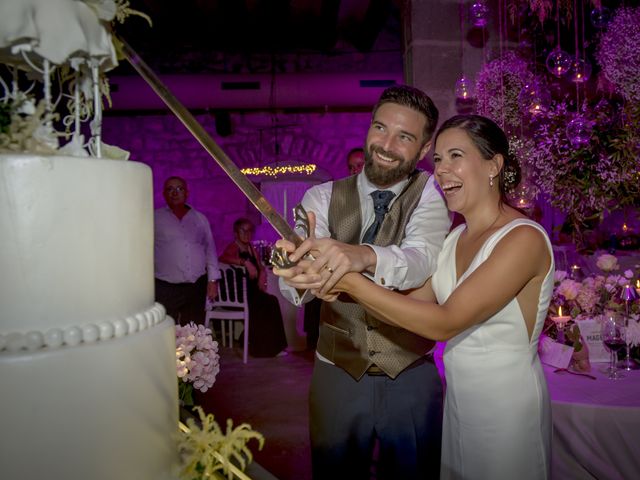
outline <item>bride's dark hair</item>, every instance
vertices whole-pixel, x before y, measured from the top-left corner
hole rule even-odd
[[[504,132],[497,124],[487,117],[473,114],[467,115],[457,115],[446,120],[439,128],[434,138],[434,144],[441,133],[448,129],[457,128],[464,130],[469,136],[483,158],[490,161],[496,154],[502,155],[504,160],[503,165],[498,175],[498,184],[500,191],[501,201],[508,204],[508,194],[517,187],[521,179],[521,169],[515,157],[510,153],[509,142]]]

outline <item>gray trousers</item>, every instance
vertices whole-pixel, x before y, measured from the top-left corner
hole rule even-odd
[[[365,374],[358,382],[341,368],[316,359],[310,388],[310,426],[313,480],[335,479],[364,480],[375,478],[382,480],[412,480],[435,479],[439,478],[441,445],[443,402],[443,388],[441,380],[432,358],[417,366],[407,368],[394,379],[384,376],[370,376]],[[374,462],[374,445],[376,452]]]

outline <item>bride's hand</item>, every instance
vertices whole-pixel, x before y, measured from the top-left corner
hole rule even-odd
[[[343,293],[349,293],[352,288],[352,282],[355,278],[353,277],[359,277],[362,275],[357,273],[349,272],[342,276],[329,292],[323,294],[320,289],[312,289],[311,291],[316,297],[320,298],[325,301],[330,302],[337,300],[339,296]]]

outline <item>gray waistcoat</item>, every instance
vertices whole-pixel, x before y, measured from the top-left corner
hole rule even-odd
[[[370,366],[374,363],[393,379],[404,369],[424,354],[433,346],[433,342],[400,328],[383,323],[370,315],[357,303],[339,300],[331,303],[324,302],[322,306],[319,338],[317,348],[319,354],[341,367],[356,379],[360,378]],[[344,243],[359,244],[362,227],[361,211],[357,183],[357,175],[334,181],[328,214],[331,237]],[[392,205],[383,222],[374,243],[381,246],[400,245],[404,236],[405,229],[413,211],[418,204],[427,181],[428,173],[416,171],[411,177],[409,182]]]

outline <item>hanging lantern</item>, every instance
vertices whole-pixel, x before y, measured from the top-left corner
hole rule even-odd
[[[572,82],[579,83],[583,83],[589,80],[592,72],[592,68],[591,63],[587,61],[582,59],[575,59],[572,63],[570,74],[570,78]]]
[[[549,54],[546,60],[546,66],[547,70],[555,76],[560,78],[568,74],[571,68],[572,64],[572,56],[560,48],[556,48]]]
[[[528,183],[523,181],[518,187],[511,195],[512,202],[520,209],[526,211],[530,215],[532,210],[535,205],[535,189],[531,187]]]
[[[535,115],[547,111],[549,102],[548,93],[536,80],[526,84],[525,85],[520,94],[519,99],[521,111],[528,111],[530,114]]]
[[[605,28],[611,19],[611,11],[606,7],[602,7],[600,8],[596,8],[591,11],[590,16],[591,21],[592,25],[596,28],[601,29]]]
[[[593,130],[592,123],[580,115],[576,115],[568,124],[566,128],[567,136],[572,147],[577,148],[582,148],[587,146],[590,142]]]
[[[485,0],[477,0],[472,3],[469,10],[470,14],[470,20],[474,27],[479,28],[484,28],[488,23],[489,11],[489,7],[486,5]]]
[[[463,76],[457,80],[455,86],[455,91],[456,99],[460,100],[465,101],[471,100],[473,98],[471,82],[464,76]]]

